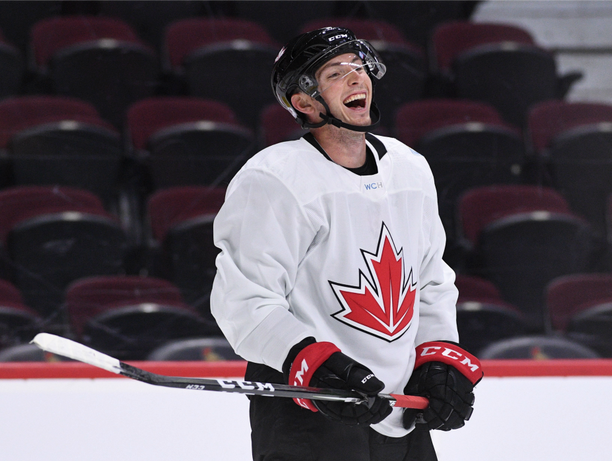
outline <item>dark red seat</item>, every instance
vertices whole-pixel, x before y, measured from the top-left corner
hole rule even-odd
[[[457,201],[461,194],[470,188],[495,184],[515,184],[522,181],[525,161],[525,146],[520,130],[504,121],[498,111],[489,104],[479,101],[439,98],[409,102],[400,106],[396,114],[394,130],[399,140],[412,147],[426,157],[432,169],[437,187],[440,212],[450,242],[456,241],[457,227],[455,216]]]
[[[434,62],[438,70],[448,73],[452,72],[453,63],[457,56],[478,46],[489,44],[512,43],[527,45],[536,45],[535,40],[529,32],[521,27],[512,24],[490,23],[477,23],[469,21],[449,21],[437,25],[431,38],[435,60]]]
[[[567,331],[573,317],[580,312],[594,305],[612,301],[612,274],[604,273],[591,273],[589,274],[574,274],[561,277],[551,281],[546,290],[546,304],[551,321],[551,325],[554,330],[561,332]]]
[[[65,301],[71,327],[77,338],[94,348],[103,351],[121,359],[141,360],[146,358],[150,351],[170,340],[200,336],[207,333],[209,329],[204,321],[193,308],[183,301],[180,290],[169,281],[152,277],[130,276],[99,276],[80,279],[69,285],[66,290]]]
[[[260,127],[261,143],[265,146],[269,146],[283,141],[294,140],[299,138],[309,131],[302,129],[289,112],[277,103],[273,103],[265,107],[262,112],[260,118]]]
[[[574,210],[586,218],[603,237],[606,231],[606,200],[612,192],[612,156],[609,151],[612,140],[612,105],[603,103],[585,102],[546,101],[533,106],[528,115],[528,132],[531,149],[541,168],[540,175],[548,180],[550,185],[563,193]]]
[[[216,215],[224,200],[226,192],[224,188],[211,188],[199,186],[188,186],[163,189],[151,195],[148,200],[148,212],[152,236],[155,240],[162,242],[173,227],[188,220],[205,216]]]
[[[270,71],[280,47],[271,37],[266,29],[257,22],[239,18],[193,18],[176,21],[167,27],[164,42],[164,65],[179,86],[179,90],[190,96],[223,101],[231,107],[242,123],[254,130],[257,126],[259,115],[264,106],[275,101],[270,88]]]
[[[123,146],[120,132],[107,121],[101,118],[96,108],[89,102],[71,97],[43,95],[8,98],[0,102],[0,149],[5,150],[11,166],[12,175],[11,180],[13,185],[61,185],[87,189],[102,197],[108,205],[116,198],[119,189],[123,156]]]
[[[63,320],[60,309],[65,287],[73,281],[86,276],[116,274],[124,270],[124,260],[127,249],[127,235],[118,218],[105,210],[101,200],[89,191],[57,186],[24,186],[0,190],[0,213],[1,219],[0,236],[12,269],[12,279],[23,295],[27,305],[37,311],[51,323],[62,324]]]
[[[586,221],[571,212],[567,203],[561,195],[554,190],[535,186],[506,185],[478,188],[466,192],[459,201],[459,219],[462,225],[463,235],[472,247],[471,272],[493,282],[501,291],[503,299],[519,308],[524,314],[531,332],[544,332],[547,326],[547,320],[544,310],[544,293],[546,285],[555,278],[564,275],[591,270],[594,245],[592,230]]]
[[[0,240],[6,244],[9,233],[15,226],[28,219],[45,214],[67,211],[80,212],[92,212],[113,219],[115,218],[107,213],[101,200],[93,194],[84,190],[67,187],[31,186],[13,187],[0,191],[0,214],[3,218],[0,227]]]
[[[226,185],[236,172],[255,151],[256,143],[254,132],[240,123],[232,109],[226,104],[220,101],[191,97],[156,97],[142,100],[132,105],[127,112],[127,129],[130,139],[130,145],[140,159],[144,159],[146,170],[150,177],[152,190],[168,187],[191,185]]]
[[[434,72],[440,79],[445,90],[457,97],[486,101],[496,107],[505,120],[521,128],[525,125],[528,108],[538,102],[556,98],[562,99],[574,81],[581,77],[581,74],[574,73],[563,76],[558,75],[556,58],[552,52],[537,45],[529,32],[517,25],[496,23],[475,23],[468,21],[451,21],[437,25],[433,31],[431,39],[432,65]]]
[[[468,190],[461,198],[458,204],[458,211],[461,221],[461,228],[463,235],[471,244],[476,245],[483,229],[495,221],[516,214],[534,213],[542,212],[543,219],[546,213],[571,214],[571,210],[565,198],[558,192],[551,188],[528,185],[494,185],[487,187],[481,187]]]
[[[459,296],[457,304],[457,322],[460,341],[463,347],[477,355],[480,350],[492,343],[499,340],[524,335],[528,329],[526,320],[522,312],[517,308],[504,300],[496,286],[488,280],[474,276],[459,274],[456,280],[456,285],[459,291]]]
[[[584,273],[569,275],[555,279],[548,284],[546,292],[546,305],[552,328],[556,331],[595,350],[604,357],[612,357],[612,273]]]
[[[437,130],[451,126],[473,124],[492,125],[505,128],[519,135],[521,133],[517,128],[505,122],[497,110],[486,102],[472,100],[436,98],[437,99],[425,99],[404,104],[397,113],[394,123],[394,133],[405,143],[411,146],[418,146],[424,137]],[[472,131],[477,131],[475,126]]]
[[[215,259],[219,251],[215,246],[213,240],[213,221],[224,200],[225,189],[192,186],[163,189],[153,194],[148,200],[148,213],[153,244],[158,246],[159,274],[170,280],[180,288],[186,301],[197,308],[207,319],[213,321],[209,306],[209,296],[213,279],[216,273]]]
[[[123,125],[124,112],[129,105],[138,100],[155,94],[158,89],[160,69],[156,51],[140,39],[130,25],[121,19],[87,15],[46,18],[36,23],[31,29],[31,46],[35,68],[42,86],[57,94],[74,96],[92,102],[104,117],[118,127]]]

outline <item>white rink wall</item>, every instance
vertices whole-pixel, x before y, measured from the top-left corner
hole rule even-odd
[[[1,457],[3,461],[48,461],[71,460],[104,461],[166,461],[170,460],[249,461],[250,454],[247,398],[241,395],[162,388],[126,379],[99,378],[95,379],[0,379],[0,399],[2,410],[0,435]],[[612,376],[599,377],[487,377],[477,387],[477,406],[471,421],[462,429],[448,433],[434,431],[434,438],[440,461],[486,460],[505,461],[565,461],[610,459],[612,439],[608,434],[612,407]]]
[[[612,439],[609,435],[612,412],[612,377],[520,377],[486,378],[477,387],[475,412],[464,428],[446,433],[437,431],[433,433],[440,461],[583,461],[612,459]]]

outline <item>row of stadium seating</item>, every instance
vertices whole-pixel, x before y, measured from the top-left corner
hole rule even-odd
[[[18,184],[46,184],[62,197],[68,193],[55,185],[82,187],[98,193],[97,186],[105,188],[104,198],[113,193],[125,168],[125,157],[149,159],[152,172],[158,155],[166,161],[157,165],[157,183],[145,188],[141,177],[137,182],[143,205],[125,219],[121,219],[121,200],[100,206],[94,214],[103,213],[113,231],[98,234],[99,254],[70,263],[58,261],[46,268],[28,266],[26,260],[16,260],[21,253],[14,249],[20,242],[26,248],[36,247],[33,231],[4,244],[11,257],[6,264],[7,279],[26,277],[19,285],[37,284],[53,289],[24,288],[28,301],[42,310],[45,317],[52,317],[59,307],[66,280],[55,286],[50,274],[83,267],[96,271],[90,261],[112,267],[111,272],[157,272],[172,267],[142,249],[154,240],[159,246],[164,240],[158,226],[147,227],[154,193],[172,192],[180,198],[173,203],[200,203],[203,197],[216,194],[216,201],[205,212],[194,207],[193,212],[207,215],[209,225],[224,193],[215,187],[231,177],[218,175],[238,158],[235,168],[249,156],[242,151],[247,144],[253,153],[254,137],[237,150],[228,148],[228,139],[240,140],[235,128],[241,128],[231,116],[231,110],[217,102],[185,98],[153,98],[136,103],[128,118],[138,127],[128,131],[129,149],[117,129],[105,126],[88,104],[68,98],[11,98],[0,105],[7,108],[4,119],[16,127],[6,129],[7,177],[18,177],[19,163],[26,178]],[[539,184],[522,184],[523,156],[505,157],[504,138],[519,142],[521,138],[482,103],[454,100],[433,100],[430,108],[425,100],[407,104],[400,113],[408,120],[397,129],[399,137],[426,154],[436,175],[451,253],[449,260],[459,272],[476,273],[496,282],[509,300],[529,312],[531,330],[542,329],[541,297],[544,285],[558,275],[610,269],[609,254],[594,226],[578,214],[559,191]],[[569,139],[568,132],[576,131],[579,139],[593,139],[588,154],[602,157],[599,163],[570,157],[568,186],[578,181],[581,167],[587,169],[585,186],[608,187],[605,153],[609,107],[605,106],[553,102],[542,104],[545,122],[553,127],[547,135],[546,126],[531,129],[533,143],[549,150],[556,131]],[[206,310],[206,297],[212,276],[214,253],[209,228],[182,245],[193,250],[193,240],[209,246],[205,262],[191,263],[190,272],[176,273],[173,278],[183,289],[189,302]],[[16,211],[31,213],[18,219],[31,219],[34,208],[16,199],[22,191],[13,184],[6,188],[2,214],[8,218]],[[275,134],[280,140],[301,134],[291,117],[275,104],[266,111],[278,129],[286,121],[287,132]],[[484,227],[518,212],[524,215],[519,219],[510,219],[484,239],[479,236]],[[205,155],[206,150],[213,150],[213,138],[223,145],[215,150],[225,154],[221,168],[210,174],[219,154]],[[92,213],[89,202],[81,204],[72,198],[69,211]],[[169,135],[154,151],[146,140],[164,131]],[[48,231],[41,231],[38,244],[49,255]],[[114,133],[112,143],[98,135],[101,128]],[[30,264],[42,259],[29,250]],[[200,199],[185,198],[184,193],[200,193]],[[428,117],[428,113],[444,113],[446,118]],[[506,181],[491,173],[505,171]],[[484,189],[471,191],[479,183]],[[174,204],[166,208],[182,211]],[[470,218],[470,210],[481,214]],[[524,157],[526,147],[517,149]],[[39,197],[32,202],[45,203]],[[604,256],[598,263],[592,258]],[[482,215],[489,208],[491,216]],[[97,247],[88,245],[90,253]]]
[[[23,92],[70,95],[91,101],[105,119],[120,127],[127,107],[140,99],[159,94],[193,96],[221,100],[232,108],[242,123],[254,129],[262,108],[273,100],[269,83],[270,69],[282,45],[258,22],[242,18],[187,18],[170,23],[164,31],[161,49],[150,46],[141,38],[130,24],[118,18],[85,15],[46,18],[32,25],[26,56],[0,36],[2,61],[2,97]],[[306,31],[332,24],[349,27],[360,37],[373,42],[387,66],[387,74],[377,87],[383,123],[391,123],[396,109],[403,103],[431,96],[465,98],[485,101],[496,107],[506,122],[523,127],[528,109],[535,103],[550,99],[563,99],[581,73],[559,74],[554,54],[537,44],[528,31],[513,25],[450,21],[436,25],[426,46],[407,40],[399,27],[383,20],[335,17],[305,22],[297,31]]]
[[[56,332],[123,360],[232,360],[239,359],[213,323],[184,301],[180,289],[170,281],[154,277],[102,275],[75,280],[67,286],[62,307],[67,324]],[[503,358],[501,354],[511,354],[504,358],[546,358],[546,354],[567,358],[612,357],[609,315],[612,308],[612,274],[573,274],[553,279],[544,289],[547,330],[537,333],[530,329],[526,314],[504,299],[497,287],[487,279],[472,275],[459,275],[457,281],[460,295],[457,307],[457,321],[462,344],[470,351],[485,358]],[[39,331],[49,331],[48,323],[40,314],[26,305],[19,290],[9,282],[0,280],[0,361],[35,361],[51,359],[26,343]],[[538,349],[540,357],[524,355]],[[546,352],[549,347],[561,347],[557,352]]]
[[[122,196],[138,211],[144,198],[160,188],[190,185],[225,186],[240,166],[257,150],[271,144],[301,136],[304,132],[281,106],[272,102],[259,113],[256,130],[242,124],[232,109],[221,101],[185,96],[156,96],[137,101],[127,108],[124,126],[117,128],[101,117],[93,104],[72,97],[43,95],[12,97],[0,102],[0,188],[33,184],[58,184],[88,189],[100,196],[106,205],[116,209]],[[612,141],[612,105],[588,102],[543,101],[531,107],[524,130],[505,122],[495,107],[484,102],[464,99],[436,98],[409,102],[400,105],[390,128],[380,128],[379,133],[393,135],[425,156],[431,165],[438,188],[441,213],[449,239],[453,243],[457,238],[456,202],[468,188],[496,184],[532,184],[553,188],[563,195],[573,211],[585,218],[603,239],[606,233],[606,200],[612,192],[612,168],[608,147]]]
[[[29,2],[27,35],[15,40],[17,27],[2,20],[12,15],[0,14],[0,47],[0,217],[0,360],[53,360],[24,344],[38,331],[52,331],[71,337],[125,360],[233,358],[209,312],[208,296],[215,271],[211,225],[232,174],[259,148],[304,134],[287,112],[274,102],[269,83],[270,68],[281,45],[296,32],[331,24],[347,26],[376,46],[389,69],[375,91],[384,118],[378,133],[395,136],[427,157],[438,186],[440,210],[449,241],[446,258],[459,274],[458,324],[465,348],[484,357],[612,357],[611,292],[612,195],[610,146],[612,105],[563,101],[581,73],[559,74],[554,54],[538,45],[527,31],[509,24],[469,23],[469,2],[380,2],[365,2],[372,9],[450,9],[427,23],[418,36],[409,35],[422,26],[412,18],[363,14],[361,2],[273,2],[158,2],[127,19],[118,12],[144,2]],[[287,8],[289,3],[306,14],[288,14],[280,32],[267,8]],[[27,2],[0,2],[1,11]],[[31,16],[41,4],[47,15]]]
[[[0,190],[0,203],[3,271],[5,280],[18,290],[25,307],[36,313],[36,328],[44,328],[74,335],[82,332],[84,320],[75,321],[75,312],[68,307],[69,292],[85,280],[94,277],[136,277],[137,281],[161,279],[173,284],[180,295],[181,303],[200,319],[192,325],[211,335],[220,334],[209,310],[208,298],[215,272],[214,260],[218,252],[212,241],[212,223],[224,197],[224,189],[205,186],[188,186],[159,189],[147,199],[143,225],[147,238],[139,246],[131,242],[118,217],[105,209],[101,200],[88,190],[56,186],[22,186]],[[465,283],[466,277],[482,279],[484,300],[494,297],[501,302],[492,308],[481,303],[476,307],[472,298],[459,319],[467,317],[462,337],[467,348],[480,349],[488,342],[511,333],[544,333],[566,329],[569,320],[552,319],[549,298],[550,286],[564,277],[577,276],[586,277],[583,288],[575,288],[577,293],[599,299],[580,299],[570,310],[593,300],[605,305],[604,289],[589,288],[587,280],[603,279],[611,289],[612,271],[596,266],[602,251],[588,223],[571,211],[565,199],[554,189],[530,185],[495,185],[469,189],[458,202],[458,215],[464,240],[465,264],[458,272],[461,297],[478,292]],[[24,340],[19,328],[13,328],[7,323],[4,329],[7,342]],[[588,325],[609,328],[606,309],[595,309],[599,317]],[[102,330],[117,340],[126,335],[121,326],[113,327],[106,324]],[[115,289],[108,285],[95,291],[96,297],[114,297]],[[160,318],[170,333],[172,324],[164,314]],[[167,339],[153,328],[155,339]],[[181,311],[179,318],[187,317],[187,311]],[[148,325],[143,320],[136,325]]]

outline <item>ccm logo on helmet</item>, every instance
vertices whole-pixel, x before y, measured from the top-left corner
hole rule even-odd
[[[349,36],[346,34],[340,34],[333,36],[328,39],[328,40],[330,43],[336,40],[344,38],[346,38]]]
[[[456,361],[469,368],[473,372],[479,369],[480,365],[472,362],[469,357],[466,356],[457,350],[446,347],[440,346],[425,346],[420,350],[419,358],[430,356],[439,356],[444,357],[448,359]]]

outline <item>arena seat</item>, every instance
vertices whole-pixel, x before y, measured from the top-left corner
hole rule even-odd
[[[232,109],[226,104],[220,101],[191,97],[149,97],[132,105],[127,112],[127,131],[130,137],[130,146],[135,156],[143,162],[150,181],[150,191],[173,186],[200,185],[214,186],[227,185],[235,173],[254,152],[256,147],[256,140],[254,131],[241,124]]]
[[[0,213],[1,219],[0,237],[12,267],[12,280],[22,294],[27,305],[38,312],[51,324],[62,324],[64,320],[61,311],[64,289],[71,282],[79,278],[92,275],[121,273],[124,269],[124,261],[127,244],[127,236],[117,217],[106,211],[100,199],[88,191],[60,186],[22,186],[0,190]]]
[[[7,347],[0,350],[0,362],[67,362],[72,360],[55,354],[49,353],[44,351],[34,344],[25,343],[23,344],[18,344]]]
[[[457,303],[457,321],[460,343],[465,349],[478,356],[480,350],[494,342],[504,339],[521,336],[527,333],[528,326],[523,314],[519,309],[503,300],[499,291],[492,282],[479,277],[459,274],[456,279],[456,285],[459,291],[459,297]]]
[[[293,140],[298,139],[309,131],[301,128],[288,111],[277,103],[272,103],[264,108],[260,114],[259,135],[261,145],[265,147],[284,141]]]
[[[118,18],[129,24],[143,40],[156,50],[161,50],[163,45],[164,30],[173,22],[187,18],[211,15],[220,15],[225,13],[231,8],[223,2],[196,2],[188,0],[158,0],[154,2],[142,1],[126,1],[102,0],[97,2],[99,14],[106,17]]]
[[[528,31],[512,24],[490,23],[475,23],[468,21],[451,21],[437,25],[432,34],[430,48],[434,72],[456,97],[485,101],[496,107],[506,121],[521,128],[525,127],[527,112],[530,106],[538,102],[550,99],[562,99],[572,85],[582,75],[573,73],[565,76],[558,75],[557,63],[554,54],[545,48],[538,46]]]
[[[257,127],[259,114],[264,106],[274,101],[274,97],[270,89],[270,71],[280,47],[271,37],[265,28],[255,21],[237,18],[191,18],[173,22],[165,31],[163,68],[176,80],[179,91],[186,95],[222,101],[229,105],[237,115],[241,123],[252,129]]]
[[[541,336],[528,336],[508,339],[499,341],[491,344],[480,352],[479,357],[482,360],[517,359],[546,360],[551,359],[595,359],[600,358],[599,354],[591,349],[570,339],[562,337]]]
[[[530,145],[534,155],[542,167],[541,177],[546,178],[551,186],[562,192],[574,210],[590,221],[594,228],[605,238],[606,228],[606,200],[612,192],[612,157],[609,152],[612,141],[612,104],[589,102],[548,101],[533,105],[528,114],[528,132]]]
[[[72,96],[92,102],[103,117],[117,127],[122,127],[126,108],[135,101],[151,96],[157,92],[160,80],[160,64],[156,51],[139,38],[130,25],[120,19],[88,15],[76,15],[47,18],[35,23],[31,29],[31,45],[34,61],[34,70],[41,86],[44,90],[55,94]]]
[[[481,187],[469,190],[459,199],[458,210],[463,235],[472,247],[470,272],[492,281],[499,288],[503,299],[519,308],[524,314],[531,332],[542,332],[547,330],[547,318],[544,312],[544,293],[546,285],[556,277],[590,270],[594,247],[592,230],[587,221],[572,213],[563,197],[552,189],[535,186],[515,185]]]
[[[564,276],[554,279],[546,287],[546,307],[553,330],[563,334],[595,350],[605,357],[612,357],[612,273],[584,273]]]
[[[438,200],[441,217],[451,244],[456,239],[457,227],[455,216],[457,199],[468,189],[479,186],[498,184],[516,184],[522,182],[525,157],[525,146],[520,130],[504,121],[498,111],[491,105],[480,101],[438,98],[410,102],[401,105],[397,111],[394,126],[394,131],[398,139],[425,156],[432,169],[438,192]]]
[[[123,360],[144,360],[151,351],[165,342],[179,338],[187,338],[205,335],[210,332],[210,328],[197,312],[183,301],[180,290],[168,281],[152,277],[132,276],[98,276],[78,279],[66,288],[65,297],[66,308],[73,332],[84,344]]]
[[[243,360],[240,356],[236,355],[228,341],[222,337],[206,337],[198,338],[182,339],[171,341],[157,348],[150,353],[146,360],[155,361],[228,361]]]
[[[113,125],[101,118],[95,107],[90,102],[70,97],[46,95],[30,95],[10,98],[0,102],[0,148],[5,151],[11,167],[11,181],[13,185],[58,185],[88,189],[103,199],[108,206],[117,199],[124,157],[121,134]]]
[[[148,198],[147,207],[152,240],[152,245],[157,245],[159,262],[154,266],[161,268],[155,272],[170,280],[180,288],[186,302],[195,307],[207,320],[214,321],[210,313],[209,298],[213,280],[216,273],[215,259],[219,251],[213,244],[213,221],[224,200],[225,189],[221,188],[214,189],[203,186],[189,186],[163,189],[156,192]]]

